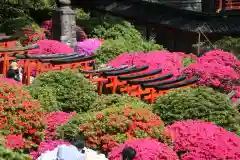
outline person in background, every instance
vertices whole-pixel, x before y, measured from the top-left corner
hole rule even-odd
[[[71,145],[65,145],[65,144],[57,146],[54,150],[48,151],[42,154],[36,159],[39,160],[85,160],[85,151],[84,142],[83,138],[79,137],[75,138],[77,139],[72,140]]]
[[[135,158],[136,154],[136,150],[131,147],[125,147],[122,152],[122,160],[133,160]]]
[[[7,72],[7,78],[13,79],[19,82],[21,81],[19,70],[17,62],[13,62],[10,64],[10,68]]]

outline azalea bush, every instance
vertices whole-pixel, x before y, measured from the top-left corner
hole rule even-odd
[[[135,65],[139,66],[148,64],[149,65],[149,69],[146,71],[151,71],[157,69],[162,68],[162,70],[161,74],[167,74],[172,73],[176,76],[180,74],[181,68],[183,67],[181,61],[182,57],[177,54],[172,53],[167,51],[153,51],[145,53],[140,52],[134,53],[128,53],[122,54],[111,61],[107,64],[113,67],[118,67],[122,65],[127,65],[132,66],[130,65]]]
[[[32,151],[30,154],[31,155],[33,160],[35,160],[40,156],[42,155],[40,154],[46,153],[46,152],[54,150],[54,149],[60,145],[66,144],[64,145],[70,145],[70,143],[68,142],[66,142],[62,140],[54,140],[52,141],[45,141],[41,142],[36,151]]]
[[[197,121],[191,120],[176,122],[170,126],[168,128],[172,136],[174,146],[174,150],[180,155],[182,160],[197,159],[206,159],[210,160],[217,159],[230,159],[235,160],[240,159],[240,137],[235,134],[231,132],[227,131],[222,128],[217,126],[213,123],[196,120]]]
[[[51,96],[54,96],[54,100],[50,103],[55,103],[54,107],[55,106],[57,106],[59,110],[64,111],[70,112],[72,111],[81,112],[85,112],[89,110],[92,103],[96,100],[97,94],[95,91],[95,89],[91,83],[80,74],[76,71],[68,70],[64,70],[62,71],[52,71],[40,74],[33,82],[29,87],[29,90],[31,94],[34,98],[39,100],[41,104],[42,105],[46,104],[44,99],[42,98],[41,94],[41,90],[44,90],[45,88],[49,89],[49,92],[52,92]],[[51,110],[50,106],[43,106],[43,108],[49,108],[48,111]],[[51,101],[52,100],[48,98],[47,100]]]
[[[233,70],[240,74],[240,60],[238,60],[236,56],[235,56],[230,52],[226,52],[219,50],[213,50],[208,52],[207,52],[202,56],[198,59],[198,62],[202,63],[204,62],[208,63],[212,63],[214,62],[220,64],[222,64],[224,66],[228,66],[232,68],[233,68]]]
[[[53,112],[46,114],[43,120],[45,122],[46,126],[46,128],[44,134],[44,139],[47,140],[52,140],[56,139],[56,131],[57,127],[63,125],[67,123],[70,118],[71,118],[73,114],[74,116],[74,113],[69,113],[58,111],[57,112]]]
[[[217,50],[216,50],[205,53],[202,57],[198,58],[197,62],[189,66],[183,70],[183,73],[190,77],[195,76],[199,76],[197,84],[202,85],[208,86],[225,92],[230,92],[233,88],[234,84],[237,83],[240,79],[240,61],[230,53]]]
[[[102,44],[104,42],[98,39],[92,38],[94,39],[87,39],[81,42],[77,42],[76,47],[76,49],[79,54],[87,56],[92,55],[95,53],[98,48],[100,48],[100,47]]]
[[[89,112],[94,111],[100,111],[107,108],[119,107],[124,107],[126,104],[131,106],[138,107],[146,108],[150,108],[150,105],[145,103],[137,98],[136,97],[132,97],[125,94],[122,95],[118,94],[111,94],[109,95],[105,95],[99,96],[95,102],[93,104],[92,102],[91,109],[90,108]]]
[[[23,29],[24,33],[24,37],[22,37],[21,36],[20,41],[23,46],[32,45],[30,44],[35,44],[37,41],[45,39],[44,31],[36,24],[32,24]]]
[[[63,137],[66,139],[71,139],[78,135],[82,135],[85,137],[87,146],[94,149],[99,149],[106,152],[117,146],[121,143],[124,143],[126,139],[143,138],[154,138],[164,142],[169,142],[167,131],[165,130],[164,125],[159,116],[153,114],[151,110],[144,108],[137,108],[129,107],[117,108],[115,107],[106,109],[100,112],[94,113],[81,114],[72,118],[66,125],[59,127],[58,132],[59,137]]]
[[[29,54],[70,54],[74,52],[74,50],[72,48],[65,44],[58,41],[53,40],[49,40],[45,39],[46,40],[41,40],[36,43],[39,47],[39,48],[28,51]]]
[[[1,107],[0,108],[0,120],[1,124],[0,128],[1,130],[1,134],[6,137],[6,147],[13,149],[28,149],[35,146],[40,143],[40,142],[43,137],[43,132],[44,128],[43,117],[44,113],[40,107],[39,103],[31,98],[30,94],[21,86],[16,83],[1,80],[0,83],[1,86],[0,91],[0,97],[1,95],[0,103]]]
[[[227,98],[227,96],[221,93],[217,92],[210,88],[202,87],[196,87],[192,88],[188,88],[174,89],[167,94],[163,95],[156,99],[156,103],[152,106],[155,113],[159,114],[165,123],[170,124],[175,121],[191,119],[195,120],[197,119],[209,121],[214,122],[218,125],[230,130],[238,132],[239,130],[239,113],[237,109],[232,106],[231,100]]]
[[[150,139],[140,139],[136,140],[129,140],[122,144],[118,147],[112,149],[110,153],[108,155],[108,159],[111,160],[118,160],[123,159],[122,154],[122,150],[123,152],[124,148],[129,147],[133,148],[136,152],[136,155],[133,160],[151,160],[149,159],[160,160],[164,159],[171,160],[177,160],[179,159],[176,153],[166,144],[161,143],[156,140]]]

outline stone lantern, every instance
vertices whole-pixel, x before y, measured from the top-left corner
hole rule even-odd
[[[71,5],[71,1],[69,0],[58,0],[56,1],[57,5],[57,9],[54,10],[52,17],[52,38],[53,40],[57,40],[67,44],[73,47],[76,45],[76,14],[74,10],[72,10]]]

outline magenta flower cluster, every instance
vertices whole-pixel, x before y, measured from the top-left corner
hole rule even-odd
[[[235,83],[240,80],[240,74],[237,73],[239,66],[239,60],[230,53],[228,52],[224,52],[219,50],[215,50],[213,51],[207,52],[206,54],[199,58],[198,58],[196,63],[190,65],[186,68],[183,71],[183,73],[190,77],[193,76],[197,76],[199,77],[198,84],[201,85],[205,85],[228,92],[232,90]]]
[[[104,43],[101,40],[94,38],[90,39],[87,39],[83,41],[79,42],[77,42],[76,49],[79,54],[87,56],[92,55],[96,52],[96,50],[100,48],[102,43]]]
[[[116,148],[113,148],[111,152],[108,155],[108,159],[111,160],[118,160],[122,159],[122,150],[126,147],[131,147],[136,150],[136,155],[134,159],[132,160],[174,160],[178,160],[178,156],[177,155],[168,145],[161,143],[156,140],[146,139],[138,139],[136,140],[131,140],[127,141],[123,144]]]
[[[229,66],[233,68],[239,75],[240,73],[240,60],[230,52],[225,52],[221,50],[214,50],[207,52],[202,56],[199,59],[198,57],[198,62],[203,63],[203,62],[208,63],[216,63],[220,64],[224,66]]]
[[[33,160],[35,160],[43,153],[47,151],[51,151],[53,150],[60,145],[66,144],[64,145],[70,145],[70,143],[62,141],[63,140],[55,140],[53,141],[45,141],[41,142],[36,151],[33,151],[29,154],[31,155]]]
[[[30,54],[70,54],[74,52],[74,50],[72,48],[65,44],[58,41],[53,40],[49,40],[45,39],[46,40],[41,40],[36,43],[40,46],[39,47],[38,49],[34,49],[27,52]]]
[[[173,140],[174,146],[174,150],[179,153],[184,153],[180,156],[182,160],[218,160],[222,159],[240,160],[240,138],[234,133],[227,131],[222,128],[217,126],[214,124],[209,122],[205,122],[197,120],[188,120],[186,121],[182,121],[176,122],[167,128],[170,132]]]
[[[44,121],[46,123],[47,127],[44,134],[45,136],[45,140],[51,140],[56,139],[56,130],[57,126],[63,125],[66,124],[71,117],[72,115],[73,117],[74,113],[71,114],[59,111],[57,112],[53,112],[49,113],[45,116]]]
[[[146,71],[151,71],[160,68],[164,69],[163,70],[162,74],[168,73],[172,73],[175,75],[179,75],[182,67],[183,67],[181,61],[182,57],[177,54],[174,54],[170,52],[166,51],[154,51],[146,53],[141,52],[133,53],[125,53],[120,55],[113,60],[107,64],[113,67],[118,67],[122,65],[135,65],[139,66],[148,64],[149,65],[149,69]]]

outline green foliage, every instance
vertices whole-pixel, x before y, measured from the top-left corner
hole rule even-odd
[[[33,97],[39,100],[43,108],[44,108],[48,111],[55,111],[58,107],[58,110],[67,111],[85,112],[89,110],[92,103],[96,100],[97,96],[94,88],[91,83],[84,78],[84,76],[74,71],[68,70],[62,71],[52,71],[45,73],[40,74],[29,87],[30,92]],[[45,90],[46,92],[43,96],[42,94]],[[47,96],[52,96],[50,97]]]
[[[103,44],[99,50],[97,50],[96,55],[97,63],[101,63],[100,64],[104,63],[104,64],[115,58],[122,53],[128,53],[142,51],[142,52],[146,52],[154,50],[162,50],[163,48],[163,47],[157,44],[155,44],[151,42],[147,42],[143,40],[132,41],[125,39],[118,39],[114,40],[110,39],[109,40],[105,40]]]
[[[232,52],[233,54],[239,58],[240,58],[240,40],[239,36],[238,38],[229,37],[225,37],[215,42],[214,45],[218,47],[217,48],[223,49],[225,51]]]
[[[97,37],[103,39],[116,39],[123,38],[129,40],[129,41],[134,40],[142,40],[140,32],[136,30],[134,26],[130,23],[121,19],[107,16],[103,19],[106,20],[94,28],[93,29],[89,36],[92,37],[96,38]]]
[[[34,24],[33,20],[29,19],[29,17],[28,17],[24,16],[26,17],[21,17],[9,19],[5,21],[1,24],[0,25],[0,32],[9,34],[13,34],[17,32],[22,32],[23,34],[23,28],[24,28],[32,24]]]
[[[117,146],[121,143],[125,142],[125,140],[135,138],[152,138],[157,139],[164,142],[168,142],[169,138],[164,129],[164,124],[161,120],[159,116],[155,115],[152,111],[146,108],[126,106],[127,107],[115,107],[106,109],[96,113],[88,113],[77,115],[70,120],[66,125],[61,126],[57,129],[58,137],[63,138],[68,140],[72,139],[78,135],[83,135],[86,139],[86,143],[88,147],[95,149],[99,149],[106,152]]]
[[[189,57],[185,58],[182,62],[183,66],[186,67],[191,64],[197,62],[195,60]]]
[[[74,11],[76,12],[76,18],[77,22],[79,20],[86,20],[90,19],[90,14],[85,12],[82,8],[78,8]]]
[[[30,160],[32,159],[28,156],[24,154],[18,153],[8,149],[2,145],[0,145],[0,160]]]
[[[126,107],[124,106],[128,105],[136,107],[140,107],[144,108],[149,107],[150,109],[150,105],[147,104],[135,97],[133,97],[123,94],[124,95],[116,94],[112,94],[108,95],[103,95],[98,97],[97,101],[94,102],[91,106],[90,112],[95,111],[100,111],[107,108],[120,107]]]
[[[59,110],[58,103],[55,92],[53,92],[54,88],[49,86],[41,87],[43,86],[31,86],[30,85],[29,90],[32,96],[33,97],[39,101],[41,106],[46,112],[50,112],[57,111]]]
[[[20,30],[30,24],[31,24],[35,23],[33,19],[32,17],[31,19],[32,14],[31,13],[39,12],[39,10],[49,9],[50,5],[51,6],[50,2],[49,3],[49,4],[45,2],[46,0],[6,0],[5,1],[4,3],[0,3],[0,32],[10,34],[12,34]],[[34,18],[42,17],[43,15],[45,16],[42,11],[42,13],[37,15],[39,17],[34,16]],[[47,0],[47,1],[52,1],[51,0]],[[53,0],[54,2],[55,4],[55,0]]]
[[[217,92],[210,88],[200,87],[196,87],[192,88],[175,89],[164,95],[158,98],[153,106],[154,112],[160,115],[162,119],[165,123],[170,124],[175,121],[191,119],[197,120],[196,119],[204,120],[217,123],[216,124],[232,131],[236,131],[240,128],[238,127],[239,123],[239,111],[231,105],[231,101],[227,97],[227,96],[221,93]]]

